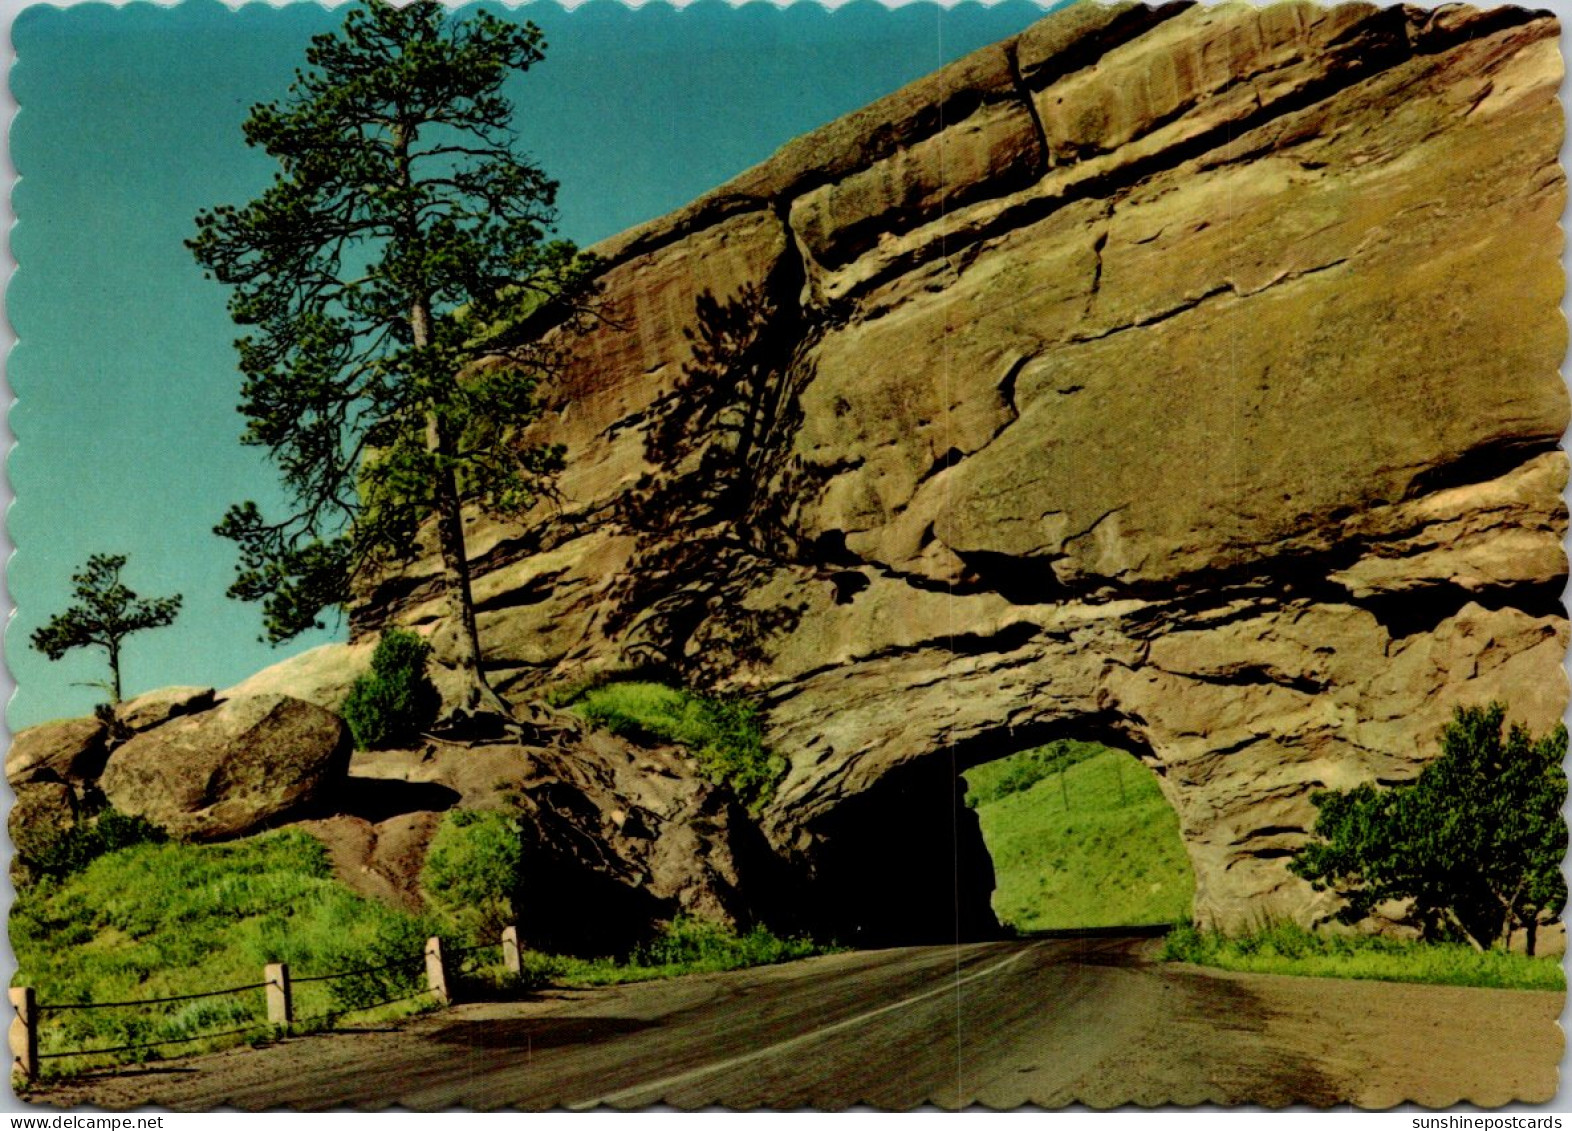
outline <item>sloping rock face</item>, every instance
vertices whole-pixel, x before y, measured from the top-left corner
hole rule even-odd
[[[174,686],[151,691],[120,705],[115,712],[116,720],[131,731],[141,732],[160,726],[172,719],[205,711],[213,707],[216,701],[216,691],[212,688]]]
[[[1557,25],[1553,16],[1516,9],[1078,5],[805,138],[687,208],[603,245],[608,322],[577,344],[546,432],[569,448],[563,508],[510,525],[476,516],[469,527],[485,656],[499,685],[519,695],[597,667],[653,662],[760,695],[790,774],[764,818],[770,840],[806,886],[792,898],[846,940],[986,929],[989,876],[979,837],[955,803],[957,770],[1058,735],[1115,740],[1154,767],[1177,812],[1198,880],[1197,915],[1222,926],[1325,913],[1327,903],[1285,870],[1313,818],[1314,790],[1415,776],[1455,706],[1505,699],[1513,717],[1543,731],[1563,713],[1566,394],[1557,371],[1563,353]],[[434,555],[367,591],[354,624],[362,636],[389,622],[441,627]]]
[[[78,718],[50,722],[27,728],[16,734],[5,758],[5,776],[14,788],[35,780],[58,781],[80,784],[95,780],[103,769],[108,755],[108,738],[106,726],[97,718]]]

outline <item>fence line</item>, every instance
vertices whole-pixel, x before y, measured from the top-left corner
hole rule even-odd
[[[371,973],[377,973],[392,969],[412,966],[424,960],[422,955],[368,967],[328,974],[305,977],[292,977],[292,983],[298,985],[333,980],[340,978],[359,976]]]
[[[293,1025],[330,1019],[350,1013],[411,1000],[430,993],[441,1006],[452,1003],[448,985],[449,965],[439,938],[434,936],[428,939],[421,955],[382,964],[309,977],[292,977],[287,963],[267,964],[261,982],[211,991],[118,1002],[38,1003],[34,987],[13,987],[8,994],[16,1015],[8,1031],[14,1073],[29,1081],[38,1079],[42,1060],[105,1055],[213,1039],[269,1028],[287,1033]],[[44,1013],[119,1008],[136,1008],[246,993],[258,990],[266,991],[267,1020],[249,1026],[189,1037],[97,1048],[39,1053],[40,1018]],[[293,1005],[293,986],[374,974],[424,963],[426,987],[409,995],[296,1020]],[[499,942],[454,949],[453,958],[500,948],[505,969],[516,976],[523,973],[516,926],[504,928]]]

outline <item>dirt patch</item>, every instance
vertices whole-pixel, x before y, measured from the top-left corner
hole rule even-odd
[[[356,893],[411,912],[419,912],[424,905],[418,882],[427,849],[441,820],[441,813],[425,811],[398,815],[376,823],[355,816],[343,815],[300,822],[297,827],[322,841],[328,849],[335,878]]]
[[[1565,1038],[1558,1022],[1566,1000],[1562,992],[1504,990],[1222,972],[1177,964],[1175,972],[1196,972],[1215,982],[1246,987],[1257,1000],[1266,1039],[1290,1047],[1319,1065],[1336,1094],[1359,1107],[1381,1109],[1416,1100],[1434,1108],[1466,1103],[1488,1108],[1512,1102],[1543,1103],[1555,1098]]]
[[[429,846],[444,812],[455,807],[496,808],[505,804],[504,795],[528,776],[535,762],[529,749],[508,745],[473,747],[435,741],[419,749],[355,752],[349,776],[343,790],[311,817],[294,825],[321,840],[328,849],[335,877],[356,893],[411,912],[419,912],[425,906],[418,882]]]

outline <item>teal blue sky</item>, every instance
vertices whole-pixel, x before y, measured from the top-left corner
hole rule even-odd
[[[240,445],[236,374],[223,288],[202,278],[183,245],[198,209],[252,199],[272,175],[269,159],[244,147],[239,127],[252,103],[282,98],[310,36],[337,26],[343,14],[308,3],[230,9],[214,0],[191,0],[179,7],[29,7],[16,18],[12,155],[19,175],[12,246],[19,265],[5,301],[19,343],[9,361],[13,430],[10,591],[16,610],[6,636],[6,660],[19,687],[6,716],[11,729],[87,712],[104,694],[81,684],[106,678],[102,654],[80,652],[53,664],[26,645],[32,631],[69,603],[70,574],[94,552],[129,554],[127,581],[142,595],[184,594],[186,608],[172,627],[131,637],[123,663],[127,695],[168,684],[228,685],[289,654],[343,634],[328,631],[275,648],[260,642],[260,612],[223,595],[233,573],[232,547],[210,533],[230,502],[281,502],[265,453]],[[769,155],[784,142],[1038,19],[1045,8],[1022,0],[944,9],[920,2],[891,10],[864,0],[832,12],[814,3],[629,7],[595,0],[572,11],[539,3],[496,12],[542,25],[550,45],[545,62],[512,84],[520,146],[560,182],[560,232],[585,245],[674,208]]]

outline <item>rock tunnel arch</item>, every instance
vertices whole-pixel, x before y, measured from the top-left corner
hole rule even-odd
[[[1162,764],[1129,722],[1106,715],[1090,715],[1058,721],[1006,723],[894,769],[854,799],[847,801],[807,830],[817,843],[802,899],[803,925],[817,936],[859,946],[905,945],[980,940],[1010,936],[1016,927],[1002,920],[993,901],[1003,865],[995,859],[998,846],[985,831],[980,807],[966,804],[968,771],[1061,742],[1095,743],[1119,759],[1127,758],[1153,772],[1167,807],[1172,808]],[[1117,924],[1102,921],[1064,925],[1105,927]]]

